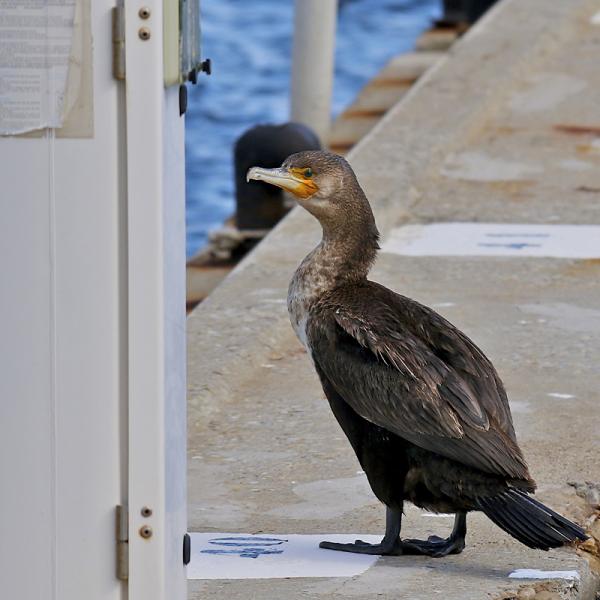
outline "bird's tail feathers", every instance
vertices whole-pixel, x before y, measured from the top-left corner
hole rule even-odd
[[[479,508],[497,525],[519,541],[531,548],[546,550],[557,547],[578,540],[585,541],[588,537],[582,528],[552,510],[523,491],[513,488],[492,497],[478,497]]]

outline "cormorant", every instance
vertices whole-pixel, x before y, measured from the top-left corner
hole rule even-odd
[[[291,154],[278,169],[251,168],[246,177],[273,184],[292,193],[299,204],[319,220],[323,231],[322,241],[301,263],[290,282],[287,307],[294,330],[311,357],[335,417],[348,438],[377,498],[387,506],[385,535],[380,544],[321,542],[321,548],[366,554],[389,555],[417,554],[438,557],[462,552],[465,544],[467,512],[481,510],[497,525],[528,547],[545,550],[587,537],[582,529],[530,496],[536,487],[516,439],[506,392],[496,370],[480,349],[464,334],[435,311],[366,278],[378,252],[379,235],[370,205],[349,164],[340,156],[319,150]],[[403,503],[407,500],[430,511],[455,514],[454,529],[447,540],[432,535],[428,540],[400,539]]]

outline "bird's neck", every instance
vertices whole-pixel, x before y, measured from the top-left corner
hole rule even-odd
[[[377,232],[362,231],[358,232],[346,231],[337,231],[333,234],[324,228],[321,242],[316,249],[314,261],[326,265],[331,265],[332,270],[331,279],[333,287],[346,283],[357,283],[366,279],[379,249]]]
[[[313,301],[325,293],[340,286],[356,284],[365,281],[378,252],[378,233],[371,215],[371,220],[332,228],[323,223],[323,237],[318,246],[306,257],[298,268],[292,283],[297,292],[307,301]]]
[[[306,256],[297,269],[290,283],[287,302],[290,318],[295,331],[302,343],[307,345],[305,328],[308,314],[315,303],[327,293],[342,286],[359,284],[365,280],[378,252],[378,233],[370,207],[362,219],[350,219],[344,223],[337,222],[330,225],[322,220],[323,236],[318,246]]]
[[[323,234],[319,252],[321,259],[325,262],[330,262],[334,264],[338,279],[344,282],[359,282],[366,278],[379,250],[378,240],[379,236],[374,217],[368,202],[359,188],[360,194],[356,194],[358,200],[348,207],[351,213],[344,218],[337,218],[330,221],[322,217],[321,222]]]

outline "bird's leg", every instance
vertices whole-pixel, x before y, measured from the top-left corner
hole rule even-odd
[[[358,539],[353,543],[339,543],[324,541],[319,544],[319,548],[372,555],[399,555],[403,554],[403,545],[399,537],[401,526],[402,510],[395,510],[388,507],[386,511],[386,529],[385,534],[382,540],[379,544],[370,544]]]
[[[402,542],[404,549],[404,554],[412,554],[425,555],[433,557],[439,557],[461,553],[465,546],[466,528],[466,513],[462,512],[456,513],[454,525],[451,535],[446,540],[437,536],[431,536],[426,540],[407,539]]]

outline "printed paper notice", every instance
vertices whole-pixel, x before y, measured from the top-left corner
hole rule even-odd
[[[0,135],[17,134],[47,127],[57,128],[62,126],[64,117],[63,110],[74,24],[75,0],[0,0]]]

